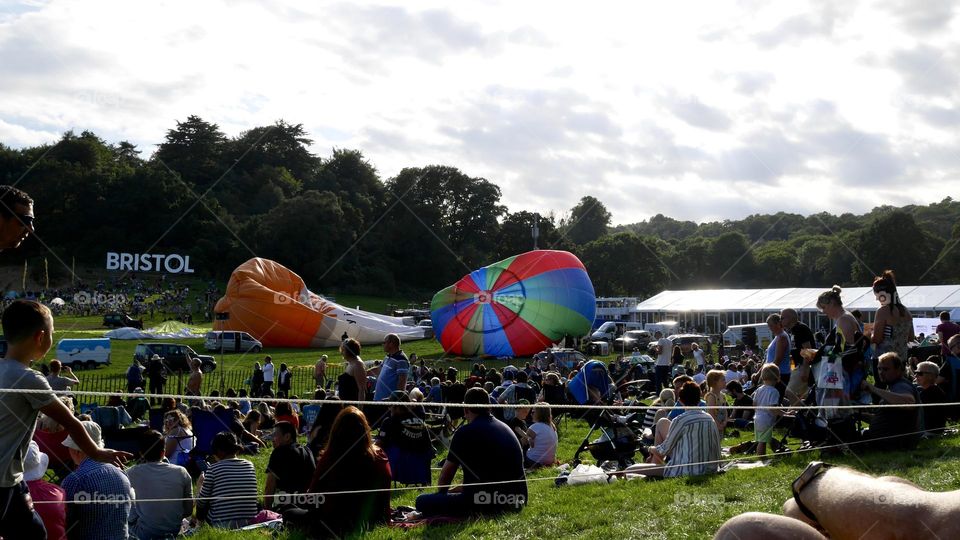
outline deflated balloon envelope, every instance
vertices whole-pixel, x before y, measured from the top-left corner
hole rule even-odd
[[[595,317],[596,305],[594,288],[581,261],[571,253],[563,251],[537,250],[518,255],[474,271],[434,295],[431,307],[433,328],[437,339],[447,353],[468,356],[528,356],[536,353],[567,336],[583,336],[589,332]]]
[[[339,345],[344,334],[365,344],[381,344],[388,333],[398,334],[402,342],[424,338],[424,328],[404,324],[403,319],[343,307],[309,291],[300,276],[278,263],[267,259],[253,258],[240,265],[231,275],[225,295],[216,304],[214,330],[246,331],[269,347],[330,347]]]

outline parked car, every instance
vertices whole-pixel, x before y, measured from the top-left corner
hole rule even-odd
[[[555,363],[559,369],[565,373],[576,366],[580,362],[586,362],[590,360],[582,353],[574,349],[564,348],[555,348],[551,349],[547,349],[533,356],[534,361],[543,359],[543,365],[546,366],[551,363]]]
[[[674,346],[680,346],[682,353],[688,356],[692,354],[691,343],[697,342],[701,350],[706,350],[708,345],[709,338],[705,335],[697,334],[677,334],[668,336]]]
[[[191,347],[186,345],[170,343],[141,343],[136,346],[133,357],[145,366],[155,353],[162,358],[168,370],[173,371],[190,371],[190,360],[195,358],[201,360],[201,371],[207,373],[215,371],[217,364],[213,356],[197,354]]]
[[[111,365],[111,343],[109,338],[96,338],[92,339],[62,339],[56,346],[56,357],[62,364],[71,366],[75,370],[86,369],[95,369],[98,365]]]
[[[652,341],[652,334],[645,330],[628,330],[620,337],[615,339],[613,343],[613,350],[618,352],[621,351],[632,352],[635,347],[644,350],[648,344]]]
[[[110,313],[105,315],[104,314],[103,326],[110,328],[132,327],[143,330],[143,319],[134,319],[125,313]]]
[[[248,352],[259,353],[263,347],[261,342],[246,332],[238,331],[211,331],[206,334],[205,338],[204,347],[207,351],[238,352]]]
[[[424,329],[424,337],[429,339],[434,337],[434,331],[432,325],[432,319],[423,319],[416,325]]]

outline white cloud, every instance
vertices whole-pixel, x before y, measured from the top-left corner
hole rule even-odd
[[[658,213],[693,220],[740,218],[754,212],[862,212],[889,201],[900,186],[903,202],[929,202],[960,191],[958,142],[960,34],[950,1],[921,5],[901,0],[773,4],[727,0],[700,4],[632,3],[591,6],[550,2],[457,2],[455,10],[440,1],[323,4],[274,2],[132,3],[115,1],[79,4],[59,1],[18,4],[0,15],[0,142],[17,147],[55,140],[64,130],[92,130],[108,141],[131,140],[148,155],[176,121],[196,113],[231,134],[281,119],[306,125],[321,156],[334,147],[361,149],[386,177],[406,166],[446,163],[499,184],[509,209],[565,212],[584,194],[596,195],[610,207],[616,223],[632,222]]]

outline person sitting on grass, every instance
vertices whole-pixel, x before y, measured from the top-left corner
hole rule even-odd
[[[77,468],[63,480],[62,487],[65,492],[65,500],[69,503],[89,501],[94,498],[112,501],[111,504],[67,504],[66,524],[69,538],[127,538],[129,532],[128,523],[134,494],[129,480],[119,468],[111,464],[94,461],[70,434],[62,444],[70,450],[71,457]],[[98,449],[103,448],[102,432],[99,425],[91,421],[83,421],[82,425],[86,434]],[[8,538],[22,538],[22,536],[9,535]]]
[[[300,419],[293,411],[290,402],[281,402],[277,404],[275,411],[276,415],[275,418],[275,423],[288,422],[292,424],[298,432],[299,431],[300,425]]]
[[[753,409],[742,409],[737,407],[748,407],[753,406],[754,402],[752,398],[744,392],[742,384],[738,381],[730,381],[726,386],[727,391],[734,399],[734,409],[731,414],[730,418],[733,422],[735,428],[740,429],[746,428],[753,419],[755,412]]]
[[[307,504],[299,508],[288,510],[283,513],[284,523],[294,529],[305,531],[309,538],[340,538],[353,537],[389,520],[391,472],[387,456],[373,441],[370,427],[363,413],[355,406],[347,406],[337,415],[324,449],[321,454],[308,491],[312,494],[319,494],[315,498],[301,497]],[[352,493],[336,494],[340,491],[351,491]]]
[[[915,374],[916,385],[920,388],[919,397],[922,404],[933,404],[948,403],[947,396],[940,387],[935,384],[939,371],[939,365],[932,361],[925,361],[918,364]],[[947,408],[942,406],[931,406],[922,408],[924,430],[930,434],[941,434],[945,426]]]
[[[175,465],[186,466],[189,460],[189,453],[194,449],[195,437],[191,430],[191,424],[184,414],[175,409],[166,413],[163,418],[164,440],[164,453],[166,458]]]
[[[720,459],[720,437],[714,419],[704,411],[698,408],[701,395],[700,387],[690,380],[679,390],[678,401],[684,408],[681,414],[673,420],[662,419],[658,422],[657,429],[658,434],[666,432],[662,443],[649,447],[650,459],[648,463],[634,465],[625,469],[624,473],[637,473],[649,476],[660,476],[667,477],[690,476],[714,473],[718,470],[718,463]]]
[[[135,501],[131,513],[131,533],[140,540],[162,539],[174,536],[180,533],[182,519],[190,517],[193,513],[193,481],[185,468],[168,462],[164,459],[164,436],[157,431],[149,430],[141,434],[138,442],[142,463],[125,471],[137,498],[145,501]]]
[[[526,452],[524,463],[526,469],[550,466],[556,463],[556,453],[558,441],[557,431],[552,419],[551,409],[547,406],[537,406],[533,412],[534,423],[526,430],[526,437],[529,442],[529,448]]]
[[[693,382],[692,377],[684,375],[673,379],[674,393],[677,397],[681,388],[688,382]],[[669,412],[667,418],[672,420],[682,414],[686,411],[683,404],[678,401],[674,404],[673,409]],[[704,400],[700,400],[698,407],[706,407],[706,403]]]
[[[525,399],[520,399],[517,403],[518,407],[516,408],[514,417],[505,422],[515,434],[524,452],[529,448],[530,444],[527,434],[528,426],[526,420],[530,413],[530,402]]]
[[[793,497],[783,504],[783,515],[750,512],[739,515],[725,522],[714,536],[714,540],[737,540],[753,538],[768,540],[850,540],[865,538],[960,538],[960,490],[948,492],[929,492],[904,479],[890,476],[873,477],[845,467],[836,467],[820,462],[812,462],[792,484]]]
[[[211,464],[206,472],[202,474],[198,483],[199,498],[197,502],[197,520],[219,528],[234,529],[248,525],[258,512],[257,507],[258,492],[256,472],[254,466],[250,461],[238,458],[237,455],[242,448],[232,432],[224,431],[214,437],[211,447],[215,462]]]
[[[753,404],[758,407],[776,407],[780,405],[780,395],[775,387],[780,380],[780,368],[775,364],[765,364],[760,370],[760,381],[761,385],[753,394]],[[755,434],[757,445],[757,454],[763,456],[766,452],[766,445],[772,441],[772,432],[778,418],[783,414],[779,408],[756,409],[754,418]]]
[[[676,404],[675,393],[673,389],[662,389],[657,399],[650,404],[650,408],[646,410],[642,426],[645,436],[649,439],[653,437],[652,433],[656,425],[660,418],[665,418]],[[647,430],[650,430],[650,436],[646,435]]]
[[[913,448],[919,440],[919,411],[917,407],[881,407],[873,414],[865,414],[871,427],[863,432],[863,439],[876,439],[871,443],[872,447],[887,449]],[[881,355],[878,360],[878,371],[881,379],[874,385],[865,380],[861,382],[861,389],[867,391],[875,397],[875,402],[881,405],[894,404],[898,405],[918,403],[916,390],[911,383],[904,378],[904,367],[900,356],[895,352],[889,352]]]
[[[527,491],[523,452],[517,439],[508,426],[491,415],[489,406],[490,398],[486,391],[480,388],[471,388],[465,394],[464,403],[472,406],[465,409],[466,424],[459,428],[453,435],[448,455],[439,476],[437,493],[419,495],[416,500],[416,508],[424,517],[439,516],[465,516],[473,514],[496,513],[511,510],[521,510],[526,503]],[[462,465],[463,471],[463,485],[451,488],[456,472]],[[498,484],[490,486],[472,486],[491,482]]]
[[[297,429],[289,422],[281,420],[277,422],[274,428],[273,441],[274,450],[271,454],[266,470],[266,477],[264,491],[264,507],[268,509],[272,507],[282,508],[288,505],[292,505],[293,501],[283,497],[272,497],[276,494],[284,494],[305,493],[309,487],[310,481],[316,469],[316,464],[314,456],[308,448],[297,444]]]

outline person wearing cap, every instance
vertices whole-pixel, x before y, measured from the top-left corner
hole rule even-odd
[[[164,435],[154,430],[148,430],[141,435],[138,443],[143,462],[125,471],[137,498],[144,501],[135,500],[131,512],[130,525],[131,533],[141,540],[165,539],[179,534],[183,518],[191,517],[193,510],[193,485],[191,477],[184,467],[170,463],[164,457]]]
[[[524,455],[517,438],[507,425],[493,417],[490,413],[488,393],[482,388],[470,388],[464,396],[466,423],[454,433],[449,450],[438,480],[438,493],[418,495],[415,508],[425,517],[438,516],[465,516],[473,514],[496,513],[511,510],[521,510],[526,503],[527,487],[524,466]],[[463,467],[463,486],[450,488],[458,469]],[[496,484],[475,486],[489,483]]]
[[[38,372],[30,369],[31,363],[43,357],[50,350],[54,329],[53,318],[48,308],[36,302],[25,300],[15,300],[5,309],[1,317],[3,333],[8,343],[7,355],[0,362],[0,439],[0,537],[22,539],[42,538],[46,536],[42,520],[32,507],[27,484],[23,480],[23,460],[33,436],[38,416],[41,412],[65,429],[79,447],[84,449],[93,459],[119,465],[132,456],[127,453],[104,449],[90,438],[82,424],[52,391],[46,379]],[[31,390],[35,393],[21,393],[16,390]]]
[[[91,459],[71,434],[61,443],[69,449],[76,469],[61,482],[67,503],[67,526],[70,538],[95,539],[125,539],[129,536],[128,523],[134,494],[129,479],[118,467]],[[84,431],[97,448],[103,448],[102,432],[99,425],[91,421],[81,422]]]
[[[30,445],[24,460],[24,480],[27,484],[32,500],[36,503],[35,508],[42,520],[47,532],[47,538],[58,539],[65,537],[66,507],[64,503],[65,493],[61,487],[43,480],[49,465],[49,456],[40,450],[39,445],[34,441],[30,441]]]
[[[246,526],[257,514],[258,489],[255,468],[251,462],[236,456],[243,449],[232,432],[224,431],[214,436],[211,447],[215,461],[201,477],[199,483],[199,499],[197,503],[197,519],[215,527],[231,529]]]

